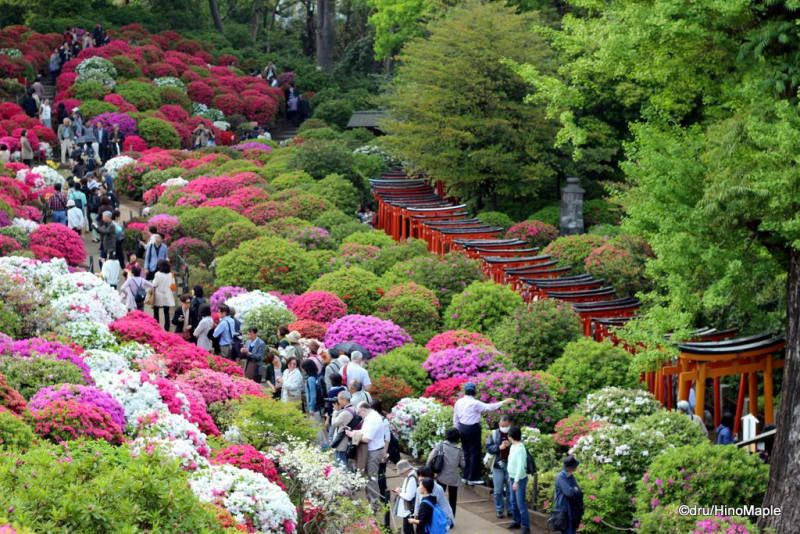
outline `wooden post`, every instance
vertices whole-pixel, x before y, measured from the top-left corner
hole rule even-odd
[[[719,377],[715,377],[713,380],[714,409],[714,426],[715,428],[719,426],[721,422],[721,405],[722,403],[720,385],[720,381]]]
[[[768,425],[774,424],[773,392],[773,355],[767,355],[765,363],[764,378],[764,387],[765,407],[764,422],[765,426]]]
[[[738,434],[741,423],[741,418],[743,415],[744,408],[745,386],[745,381],[746,373],[742,373],[740,376],[740,381],[737,398],[736,411],[734,419],[734,426],[733,433],[735,437]]]
[[[757,375],[755,371],[749,372],[749,411],[753,416],[757,417],[758,413],[758,402],[757,379]]]
[[[700,362],[698,368],[698,377],[696,383],[696,400],[695,413],[702,418],[704,418],[705,395],[706,388],[707,366],[706,362]]]

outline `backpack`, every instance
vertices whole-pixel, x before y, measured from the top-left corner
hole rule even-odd
[[[400,448],[399,441],[394,431],[391,431],[389,445],[387,450],[389,461],[395,464],[400,461],[401,457],[401,453]]]
[[[526,473],[530,475],[534,475],[538,472],[535,464],[534,458],[526,448]]]
[[[427,500],[423,500],[422,503],[425,503],[432,508],[432,516],[431,523],[425,527],[426,534],[447,534],[451,525],[449,520],[442,509],[438,504],[436,505]]]
[[[83,210],[84,206],[83,204],[84,204],[82,199],[77,197],[73,199],[77,208]]]
[[[143,284],[140,283],[136,289],[134,293],[134,299],[137,307],[143,307],[147,294],[146,290],[143,288]]]
[[[444,455],[445,455],[443,446],[441,442],[435,448],[436,453],[432,459],[428,464],[434,474],[440,474],[444,467]]]
[[[327,393],[324,380],[322,375],[317,375],[316,380],[316,388],[317,392],[316,401],[316,407],[315,405],[312,410],[320,412],[324,410],[325,406],[325,401]]]
[[[240,327],[241,323],[233,317],[234,326],[234,330],[230,331],[232,340],[231,343],[231,350],[230,357],[235,360],[241,358],[242,339],[240,331]],[[230,323],[228,323],[229,328],[230,330]]]

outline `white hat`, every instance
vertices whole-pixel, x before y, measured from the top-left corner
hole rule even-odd
[[[292,331],[286,336],[286,340],[291,343],[294,344],[299,342],[301,338],[301,334],[297,331]]]
[[[76,205],[74,200],[73,199],[69,199],[67,202],[66,206],[69,207],[75,207]]]

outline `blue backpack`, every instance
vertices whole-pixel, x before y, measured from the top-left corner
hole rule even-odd
[[[451,525],[449,520],[440,506],[432,504],[430,501],[423,500],[422,502],[426,504],[432,508],[432,519],[430,524],[426,526],[425,530],[426,534],[446,534],[449,532]]]

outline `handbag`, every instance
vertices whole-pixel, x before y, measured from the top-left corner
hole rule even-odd
[[[490,473],[494,468],[497,457],[496,455],[489,453],[485,453],[483,460],[483,464]]]
[[[170,273],[171,280],[170,289],[173,293],[174,292],[177,290],[177,286],[173,275],[171,274]]]
[[[568,518],[565,511],[554,510],[550,515],[547,521],[548,527],[551,530],[560,532],[566,530],[568,527]]]
[[[148,290],[147,295],[144,301],[144,304],[150,306],[154,305],[154,291],[152,290]]]

